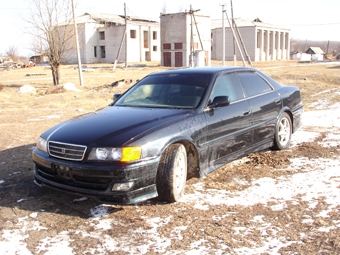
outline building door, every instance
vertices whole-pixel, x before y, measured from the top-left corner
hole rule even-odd
[[[167,66],[171,67],[171,52],[163,52],[163,58],[164,66]]]
[[[151,61],[151,58],[150,53],[151,52],[147,51],[145,53],[145,61]]]
[[[175,67],[181,67],[183,66],[183,62],[182,58],[183,54],[182,52],[175,52]]]

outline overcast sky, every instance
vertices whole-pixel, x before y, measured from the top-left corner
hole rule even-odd
[[[340,0],[232,0],[234,16],[236,18],[253,19],[258,18],[264,22],[291,29],[291,38],[296,39],[311,40],[340,41]],[[225,9],[230,13],[230,0],[223,1],[219,0],[121,0],[73,0],[77,3],[76,12],[76,17],[86,12],[91,13],[101,13],[124,14],[124,3],[126,3],[127,9],[127,15],[134,16],[151,18],[159,22],[160,13],[165,9],[167,13],[174,13],[190,9],[191,4],[194,10],[200,9],[205,14],[210,15],[212,19],[222,19],[222,4],[225,4]],[[26,28],[22,18],[29,13],[28,5],[31,0],[14,0],[6,1],[2,0],[0,3],[0,55],[4,55],[10,46],[15,46],[21,55],[28,56],[32,53],[29,48],[32,39],[25,33]]]

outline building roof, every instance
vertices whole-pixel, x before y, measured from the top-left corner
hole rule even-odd
[[[259,18],[257,18],[253,20],[249,19],[234,19],[235,23],[236,23],[237,27],[261,27],[277,29],[284,30],[291,30],[288,28],[281,27],[271,24],[262,22]],[[221,28],[223,27],[222,20],[223,19],[219,19],[215,20],[212,20],[211,23],[211,29]],[[228,20],[225,18],[224,22],[224,26],[227,28],[230,28]],[[229,19],[230,21],[232,20],[230,19]]]
[[[161,18],[163,16],[165,16],[180,15],[178,16],[183,15],[190,15],[193,13],[189,10],[190,11],[185,10],[184,12],[170,13],[160,13]],[[202,12],[203,11],[198,10],[196,11],[194,11],[194,16],[203,17],[209,17],[211,16],[207,14]]]
[[[306,53],[313,54],[324,54],[323,50],[319,47],[309,47],[309,48],[306,52]]]
[[[96,13],[84,13],[83,15],[76,17],[76,22],[77,24],[86,23],[112,23],[116,25],[124,25],[125,23],[125,16],[123,15],[112,14]],[[159,23],[156,21],[154,21],[150,19],[146,18],[137,17],[127,16],[127,19],[128,23],[138,23],[142,22],[153,23]]]

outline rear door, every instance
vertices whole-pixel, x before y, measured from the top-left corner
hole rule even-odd
[[[242,84],[247,98],[251,106],[253,117],[253,128],[254,132],[253,141],[253,146],[257,146],[263,143],[263,144],[274,138],[275,128],[277,117],[282,106],[282,104],[280,96],[268,82],[260,75],[256,72],[238,72],[238,75]]]
[[[209,146],[209,161],[214,163],[213,168],[221,165],[237,157],[244,150],[252,145],[252,113],[250,105],[243,92],[242,87],[236,74],[234,73],[226,73],[217,77],[209,100],[210,104],[216,96],[228,96],[231,101],[229,105],[211,109],[208,107],[205,111],[205,115],[207,126],[207,131],[206,140]]]

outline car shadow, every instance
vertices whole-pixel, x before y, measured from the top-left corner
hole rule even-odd
[[[22,85],[16,84],[12,84],[8,85],[4,85],[5,87],[12,88],[18,88],[22,87]]]
[[[33,212],[49,212],[72,216],[76,216],[85,219],[92,218],[94,209],[105,205],[105,215],[111,214],[121,210],[127,206],[136,206],[134,205],[124,205],[104,204],[92,198],[82,197],[76,195],[54,190],[49,188],[37,186],[34,182],[34,166],[31,158],[31,154],[35,144],[30,144],[22,146],[16,147],[0,151],[0,212],[2,207],[10,208],[13,211],[18,209]],[[164,203],[155,198],[137,204],[138,206],[163,205]]]
[[[340,65],[338,66],[327,67],[329,68],[327,69],[340,69]]]

